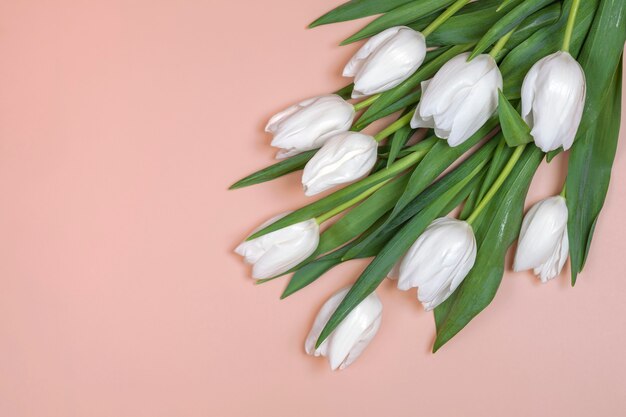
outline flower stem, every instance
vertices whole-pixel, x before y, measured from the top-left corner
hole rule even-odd
[[[502,171],[496,179],[494,183],[467,220],[470,225],[474,223],[480,214],[495,195],[509,175],[520,158],[526,146],[525,144],[517,147]]]
[[[423,36],[426,37],[436,30],[440,26],[470,1],[471,0],[458,0],[454,3],[441,14],[429,25],[422,31]]]
[[[326,213],[320,216],[315,219],[318,224],[320,224],[348,209],[354,205],[364,200],[378,190],[388,183],[392,178],[386,180],[373,186],[362,193],[358,195],[352,199],[338,206]]]
[[[563,186],[562,190],[560,194],[561,197],[566,198],[567,188],[567,184],[566,182]]]
[[[358,111],[369,106],[377,100],[381,95],[382,94],[376,94],[360,102],[353,105],[355,111]]]
[[[497,41],[496,43],[489,53],[489,55],[495,59],[497,58],[497,56],[502,50],[517,28],[517,27],[510,31]]]
[[[567,52],[569,52],[572,36],[576,18],[580,3],[580,0],[573,0],[572,3],[569,14],[563,42],[561,50]]]
[[[410,112],[403,116],[387,127],[374,136],[374,139],[379,142],[394,133],[398,130],[410,123],[414,112],[410,110]]]

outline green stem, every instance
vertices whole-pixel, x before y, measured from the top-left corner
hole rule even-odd
[[[517,27],[510,31],[497,41],[497,42],[494,46],[489,53],[489,55],[496,59],[498,54],[500,53],[517,28]]]
[[[381,95],[382,94],[376,94],[360,102],[353,105],[355,112],[360,110],[369,106],[377,100]]]
[[[516,164],[520,158],[526,146],[525,144],[517,147],[504,168],[497,178],[492,186],[467,220],[470,225],[474,223],[480,214],[492,199],[510,174]]]
[[[458,0],[454,3],[441,14],[429,25],[422,31],[423,36],[426,37],[436,30],[440,26],[451,17],[464,6],[469,3],[470,0]]]
[[[567,184],[566,182],[563,186],[562,190],[560,194],[561,197],[566,198],[567,188]]]
[[[405,126],[409,124],[413,116],[414,111],[410,111],[410,112],[403,116],[374,136],[374,139],[379,142],[394,133],[398,130]]]
[[[392,178],[386,180],[373,186],[357,196],[350,200],[338,206],[326,213],[316,218],[316,222],[320,224],[348,209],[354,205],[364,200],[368,197],[388,183]]]
[[[580,4],[580,0],[573,0],[572,5],[570,9],[564,38],[561,50],[567,52],[569,52],[572,36],[578,10]]]

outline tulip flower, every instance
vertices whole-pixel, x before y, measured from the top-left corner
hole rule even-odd
[[[572,146],[582,117],[586,94],[586,84],[584,71],[578,62],[567,52],[560,51],[542,59],[535,63],[526,76],[523,83],[521,93],[522,97],[522,116],[531,129],[531,134],[534,139],[535,144],[545,152],[553,151],[561,147],[566,150]]]
[[[541,201],[533,206],[526,215],[523,221],[514,264],[514,271],[533,269],[535,274],[545,283],[559,275],[567,259],[569,251],[569,245],[567,228],[568,216],[568,210],[565,198],[558,195]]]
[[[277,114],[271,118],[265,129],[266,132],[273,134],[271,145],[281,149],[277,155],[278,159],[289,157],[299,153],[321,147],[329,137],[337,133],[348,131],[352,125],[355,114],[354,107],[337,95],[331,94],[307,99]]]
[[[441,68],[432,79],[422,83],[422,98],[410,123],[413,128],[423,127],[434,128],[436,136],[446,139],[451,147],[457,146],[464,142],[480,129],[487,120],[496,112],[498,104],[498,89],[502,89],[503,83],[502,76],[494,59],[490,55],[482,54],[468,62],[469,53],[463,53],[453,58],[445,64]]]
[[[382,318],[382,304],[375,292],[372,293],[353,309],[341,323],[316,350],[315,345],[318,338],[329,319],[348,292],[350,287],[341,290],[333,295],[322,307],[315,320],[312,328],[306,339],[305,346],[306,353],[310,355],[327,357],[332,370],[344,369],[351,364],[361,355],[378,331]]]
[[[476,258],[477,246],[472,227],[466,222],[450,218],[440,218],[433,221],[408,251],[401,263],[397,287],[401,290],[406,290],[417,287],[419,300],[427,311],[432,310],[448,298],[462,282],[473,266]]]
[[[304,168],[302,178],[305,195],[310,196],[320,193],[337,185],[348,183],[365,177],[373,168],[377,159],[377,150],[378,144],[373,137],[358,132],[344,132],[332,136],[310,160]]]
[[[354,86],[352,98],[356,98],[376,94],[390,89],[398,85],[410,77],[420,66],[423,62],[426,54],[426,44],[424,36],[419,32],[404,26],[397,26],[385,30],[369,39],[346,65],[343,72],[343,77],[354,77]]]
[[[319,226],[315,219],[311,219],[275,231],[264,235],[252,240],[243,242],[235,249],[236,253],[244,257],[246,263],[253,265],[252,272],[253,279],[267,279],[288,271],[309,257],[317,248],[319,241]],[[273,218],[261,225],[255,232],[271,224],[287,214],[284,214]]]

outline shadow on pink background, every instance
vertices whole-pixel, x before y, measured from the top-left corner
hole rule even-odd
[[[423,312],[411,293],[401,293],[385,282],[379,291],[385,306],[382,329],[364,355],[344,373],[330,373],[327,362],[305,356],[302,344],[318,308],[332,292],[355,279],[366,263],[345,264],[294,297],[279,302],[285,280],[255,287],[232,249],[254,227],[272,215],[305,203],[296,175],[250,189],[227,193],[229,183],[271,162],[273,153],[261,128],[270,115],[297,100],[344,86],[339,70],[357,46],[338,48],[335,44],[361,26],[361,22],[305,31],[305,25],[340,0],[292,1],[38,1],[0,2],[0,343],[0,417],[163,417],[334,416],[617,416],[626,414],[626,282],[623,265],[626,198],[626,154],[620,145],[607,205],[599,224],[587,268],[575,289],[569,288],[567,272],[558,280],[542,287],[531,275],[507,273],[492,305],[435,356],[429,353],[434,333],[433,316]],[[564,176],[565,158],[560,157],[536,175],[529,203],[559,191]]]

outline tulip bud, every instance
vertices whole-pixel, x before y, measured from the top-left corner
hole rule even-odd
[[[352,125],[355,114],[354,107],[337,95],[332,94],[308,99],[290,107],[272,117],[264,130],[274,135],[271,145],[281,149],[277,155],[278,159],[289,157],[299,153],[321,147],[329,137],[337,133],[348,131]]]
[[[566,150],[572,146],[582,117],[586,94],[586,84],[584,71],[580,65],[569,53],[561,51],[543,58],[535,63],[526,76],[523,83],[521,93],[522,97],[522,116],[531,129],[531,134],[534,139],[535,144],[545,152],[552,151],[562,147]]]
[[[545,283],[559,275],[567,259],[569,251],[569,245],[567,228],[568,216],[568,210],[565,199],[560,196],[554,196],[541,201],[533,206],[526,215],[523,221],[514,262],[514,271],[533,269],[535,274],[539,276],[542,282]]]
[[[288,271],[309,257],[317,248],[319,241],[319,226],[314,218],[275,231],[264,235],[252,240],[243,242],[235,249],[236,253],[244,257],[245,262],[253,265],[252,272],[253,279],[267,279]],[[275,217],[261,225],[255,232],[273,223],[287,214],[283,214]]]
[[[427,311],[432,310],[448,298],[462,282],[473,266],[476,258],[477,246],[473,231],[470,225],[466,222],[450,218],[440,218],[433,221],[408,251],[401,263],[398,284],[399,290],[407,290],[414,287],[418,287],[418,298]]]
[[[453,58],[445,64],[441,68],[431,80],[422,82],[422,97],[411,122],[411,127],[415,128],[422,127],[434,128],[437,136],[447,140],[451,147],[457,146],[464,142],[480,129],[489,118],[496,112],[498,104],[498,89],[502,89],[503,83],[502,76],[496,62],[491,56],[484,54],[479,56],[468,62],[469,53],[463,53]]]
[[[354,77],[354,86],[352,98],[357,98],[382,92],[390,89],[398,85],[410,77],[423,63],[426,53],[426,46],[425,37],[419,32],[404,26],[396,26],[388,29],[369,39],[346,65],[343,72],[343,77]]]
[[[335,135],[328,140],[306,165],[303,171],[302,179],[305,195],[310,196],[320,193],[337,185],[351,182],[366,176],[376,163],[378,143],[370,136],[355,132],[344,132]]]
[[[372,293],[353,309],[347,316],[316,350],[315,345],[318,338],[329,319],[349,291],[350,287],[341,290],[333,295],[323,306],[317,316],[305,343],[305,352],[310,355],[327,357],[332,370],[344,369],[356,360],[375,336],[380,326],[382,318],[382,304],[375,292]]]

